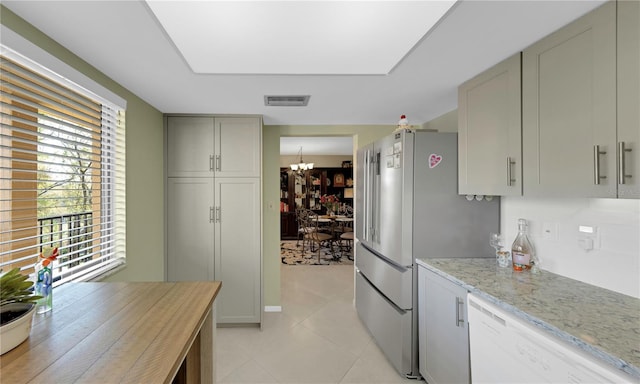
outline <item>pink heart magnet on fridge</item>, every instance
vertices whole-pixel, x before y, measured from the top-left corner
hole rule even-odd
[[[429,168],[433,168],[437,166],[442,160],[442,156],[435,154],[430,154],[429,159]]]

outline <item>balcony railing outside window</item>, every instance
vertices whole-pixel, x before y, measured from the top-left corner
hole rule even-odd
[[[60,256],[55,264],[61,270],[64,268],[72,268],[90,260],[92,258],[89,252],[91,251],[90,243],[93,241],[92,236],[93,216],[92,212],[86,212],[82,213],[51,216],[38,219],[39,226],[40,246],[40,252],[57,247],[58,247]]]

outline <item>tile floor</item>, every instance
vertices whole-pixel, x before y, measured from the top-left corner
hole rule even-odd
[[[282,313],[265,313],[262,332],[256,328],[219,328],[217,335],[217,379],[220,384],[241,383],[285,383],[289,384],[306,383],[322,384],[349,383],[374,383],[378,384],[419,383],[424,382],[405,379],[398,374],[375,344],[358,318],[353,303],[353,266],[346,265],[324,266],[281,266],[282,299]]]

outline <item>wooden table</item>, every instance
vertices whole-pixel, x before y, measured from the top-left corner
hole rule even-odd
[[[221,287],[221,282],[142,282],[138,283],[69,283],[54,290],[53,309],[49,314],[35,315],[29,339],[11,351],[0,357],[0,380],[4,383],[182,383],[215,383],[214,347],[216,322],[214,301]]]

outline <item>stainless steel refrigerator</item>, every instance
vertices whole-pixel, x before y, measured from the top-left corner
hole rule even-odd
[[[493,257],[494,251],[489,244],[489,232],[499,232],[499,199],[470,200],[457,194],[457,134],[420,131],[410,132],[405,130],[396,132],[358,151],[356,174],[356,306],[359,316],[389,360],[400,373],[409,377],[419,377],[418,359],[417,300],[417,273],[416,258]]]

